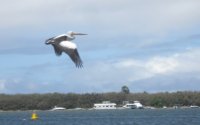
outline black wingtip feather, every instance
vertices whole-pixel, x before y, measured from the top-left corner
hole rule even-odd
[[[83,66],[82,62],[78,64],[76,64],[76,68],[83,68]]]

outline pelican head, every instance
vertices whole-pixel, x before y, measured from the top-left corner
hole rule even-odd
[[[46,45],[53,44],[54,42],[53,38],[49,38],[51,39],[47,39],[45,42]]]

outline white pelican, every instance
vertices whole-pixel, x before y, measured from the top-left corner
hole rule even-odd
[[[50,44],[52,45],[55,51],[55,53],[58,57],[59,56],[64,52],[69,55],[69,56],[72,60],[75,63],[76,67],[80,68],[83,67],[83,64],[78,52],[76,44],[71,41],[75,39],[75,35],[88,35],[86,34],[81,33],[77,33],[70,31],[68,32],[66,33],[68,34],[64,34],[54,37],[50,38],[46,40],[45,44],[49,45]]]

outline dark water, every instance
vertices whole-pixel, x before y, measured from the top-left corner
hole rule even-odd
[[[56,112],[48,111],[38,111],[36,112],[38,115],[40,119],[35,121],[30,120],[31,112],[0,112],[0,125],[200,125],[200,109],[160,109],[146,110],[148,109],[141,110],[137,110],[133,109],[135,110],[90,110],[68,111],[54,111]]]

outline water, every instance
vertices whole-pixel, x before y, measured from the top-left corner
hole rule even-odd
[[[200,125],[200,109],[149,109],[139,110],[133,109],[135,110],[90,110],[68,111],[54,111],[56,112],[48,111],[38,111],[36,112],[38,115],[40,119],[35,121],[30,120],[30,117],[32,112],[28,111],[24,112],[21,111],[17,112],[0,112],[0,125]]]

